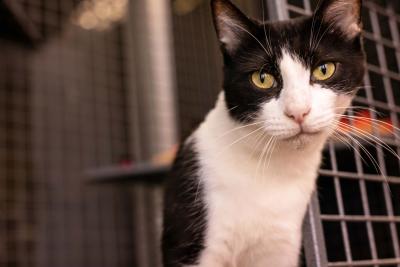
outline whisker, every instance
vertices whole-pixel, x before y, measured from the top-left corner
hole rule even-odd
[[[258,38],[257,38],[251,33],[243,27],[235,23],[233,23],[233,26],[235,26],[247,33],[258,42],[258,43],[263,49],[266,53],[268,55],[270,55],[266,48],[264,46],[259,40]]]
[[[268,136],[267,135],[265,131],[262,131],[257,137],[256,141],[253,148],[252,152],[250,156],[250,158],[253,158],[256,152],[259,145],[260,144],[266,139],[264,138]]]
[[[312,22],[310,38],[310,47],[309,45],[310,51],[313,51],[312,47],[314,46],[315,38],[314,33],[316,20],[316,13],[313,13],[312,18]],[[321,0],[318,0],[317,7],[316,5],[316,10],[318,10],[319,9],[321,4]],[[312,61],[313,59],[313,55],[311,60]],[[320,26],[321,28],[321,25]],[[319,29],[320,31],[320,28]]]
[[[259,171],[260,164],[262,161],[267,150],[270,145],[271,141],[272,143],[273,138],[270,138],[267,142],[263,149],[261,154],[258,160],[257,165],[255,172],[255,177],[257,180],[258,169]]]
[[[231,147],[243,140],[249,137],[255,133],[263,129],[265,127],[263,126],[260,127],[253,131],[239,138],[227,146],[226,146],[222,149],[221,150],[218,154],[222,153]]]
[[[272,149],[275,143],[275,138],[273,137],[272,136],[271,141],[272,139],[271,144],[268,149],[265,155],[264,162],[263,161],[263,166],[262,177],[266,176],[265,175],[266,165],[267,160],[268,162],[267,168],[268,168],[270,159],[271,159],[272,151]]]
[[[371,161],[376,172],[382,174],[382,171],[378,163],[374,158],[370,152],[362,145],[362,143],[355,138],[349,134],[344,132],[341,133],[343,134],[347,137],[353,142],[357,144],[367,156],[370,161]],[[371,144],[368,142],[367,142],[367,143]]]
[[[345,136],[342,136],[343,133],[335,131],[334,134],[336,138],[338,138],[339,141],[343,143],[349,148],[353,149],[355,152],[366,165],[368,165],[368,163],[364,158],[356,147],[356,146],[351,143],[351,141],[348,141]]]
[[[327,32],[333,28],[334,26],[334,22],[331,22],[321,35],[319,39],[316,44],[315,46],[314,44],[313,51],[316,51]],[[320,32],[321,28],[321,26],[322,24],[321,23],[317,36],[317,38]],[[324,13],[323,18],[325,15]]]
[[[343,132],[337,129],[336,129],[335,133],[341,134],[348,138],[353,142],[357,144],[359,148],[363,149],[362,150],[367,156],[372,163],[374,168],[375,169],[377,173],[379,173],[383,174],[381,169],[379,165],[368,150],[355,138],[350,134],[346,132]],[[368,165],[364,158],[362,156],[357,150],[355,146],[350,143],[350,142],[343,138],[341,140],[345,142],[351,146],[354,150],[360,157],[366,165]],[[364,141],[373,146],[374,145],[370,142],[366,140],[364,140]]]
[[[259,122],[250,123],[248,124],[239,126],[235,128],[229,130],[216,138],[219,138],[217,139],[225,137],[227,135],[239,130],[249,127],[256,125],[262,124],[265,122],[261,121]]]
[[[266,31],[265,20],[265,15],[264,0],[261,0],[262,8],[263,25],[264,33],[266,41],[267,44],[269,48],[269,52],[273,55],[272,48],[270,41],[267,37]]]
[[[358,147],[362,149],[372,163],[374,168],[378,174],[379,173],[384,179],[385,183],[385,185],[390,193],[392,193],[391,190],[387,177],[378,163],[373,157],[371,154],[360,142],[350,135],[346,133],[344,133],[345,135],[358,145]],[[358,155],[362,158],[361,154],[358,151]],[[356,152],[357,154],[357,150],[355,150]]]
[[[233,107],[229,109],[227,110],[230,111],[234,110],[240,106],[238,105]]]
[[[347,115],[337,115],[337,117],[342,118],[346,118],[350,120],[351,121],[360,121],[365,124],[368,125],[367,123],[370,123],[372,128],[375,130],[377,128],[381,128],[388,132],[389,132],[395,137],[399,139],[400,139],[400,136],[396,134],[393,130],[399,131],[400,133],[400,128],[397,127],[389,123],[385,122],[381,120],[370,118],[361,117],[357,116]]]
[[[344,123],[337,120],[336,122],[339,128],[330,127],[331,129],[333,128],[334,134],[338,134],[343,135],[339,140],[348,143],[355,151],[365,163],[366,163],[359,151],[352,145],[342,137],[347,137],[349,139],[359,147],[367,156],[372,163],[374,168],[376,172],[381,174],[385,181],[385,184],[390,192],[391,191],[386,175],[383,171],[378,163],[371,154],[359,140],[352,136],[353,133],[357,134],[358,137],[369,145],[373,147],[377,145],[391,153],[395,157],[400,161],[400,156],[388,145],[384,141],[377,137],[369,133],[350,124]],[[339,115],[336,117],[343,118],[349,115]],[[344,130],[348,130],[350,132],[344,132]],[[352,116],[356,118],[356,116]]]
[[[388,145],[382,140],[379,138],[369,133],[355,127],[347,124],[343,124],[344,127],[349,127],[348,129],[355,132],[363,137],[369,139],[367,140],[371,140],[383,148],[384,148],[394,156],[398,159],[400,160],[400,156]],[[370,142],[368,143],[373,146],[375,144]],[[364,141],[368,141],[366,140],[364,139]]]
[[[267,170],[269,168],[273,153],[278,143],[276,138],[272,137],[274,138],[274,140],[271,146],[271,149],[268,151],[269,155],[267,166]],[[264,171],[264,176],[265,174],[265,169]],[[265,167],[265,162],[264,165]]]
[[[340,109],[346,109],[351,110],[358,109],[362,111],[369,111],[380,116],[384,115],[380,112],[372,108],[367,107],[363,106],[350,106],[348,107],[336,107],[334,108],[335,110]]]

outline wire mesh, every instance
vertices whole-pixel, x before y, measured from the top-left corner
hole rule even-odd
[[[323,228],[322,232],[325,242],[321,246],[326,247],[327,259],[327,266],[400,266],[399,233],[399,190],[398,186],[400,182],[399,161],[389,150],[399,153],[398,131],[391,126],[398,126],[399,104],[399,77],[400,56],[399,37],[399,6],[397,1],[364,1],[363,16],[365,43],[368,60],[368,69],[365,79],[365,89],[360,91],[353,105],[378,111],[380,113],[368,112],[367,116],[372,120],[384,121],[384,127],[387,132],[383,134],[377,129],[372,128],[374,136],[367,141],[357,140],[350,140],[352,150],[331,141],[325,153],[325,163],[320,171],[321,175],[318,182],[319,194],[320,218]],[[316,5],[316,1],[302,1],[288,0],[287,8],[291,17],[309,13]],[[376,142],[378,138],[383,140],[389,146],[380,145]],[[351,124],[358,123],[354,120],[350,120]]]
[[[128,155],[126,88],[124,82],[124,68],[123,42],[120,27],[99,33],[85,31],[71,23],[72,12],[79,1],[30,0],[26,1],[9,1],[10,5],[27,19],[22,23],[28,23],[41,35],[41,42],[35,47],[0,39],[1,58],[0,71],[0,210],[0,266],[123,266],[134,265],[132,252],[132,228],[126,216],[130,209],[123,193],[112,188],[94,188],[86,185],[84,171],[89,168],[117,163]]]

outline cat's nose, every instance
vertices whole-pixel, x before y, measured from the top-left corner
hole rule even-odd
[[[309,115],[311,111],[311,107],[309,107],[299,110],[292,110],[288,109],[285,111],[285,115],[299,124],[302,124],[307,116]]]

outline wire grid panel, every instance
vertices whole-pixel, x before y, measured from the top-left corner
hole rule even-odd
[[[14,3],[22,5],[21,10],[40,31],[44,42],[35,50],[1,39],[0,48],[2,52],[0,70],[0,266],[26,267],[37,266],[134,266],[131,222],[127,216],[130,212],[129,197],[112,188],[99,188],[86,185],[84,173],[87,169],[117,163],[128,156],[126,100],[123,45],[120,28],[100,33],[85,31],[69,23],[71,12],[79,1],[69,0],[21,0]]]
[[[26,51],[22,49],[15,49],[11,43],[5,42],[0,42],[0,48],[3,54],[0,69],[0,174],[0,266],[16,266],[18,262],[22,266],[28,266],[31,264],[34,254],[31,248],[34,240],[32,236],[34,216],[29,212],[28,208],[33,201],[34,194],[31,189],[35,186],[29,178],[32,174],[31,157],[29,153],[31,150],[31,142],[29,142],[29,138],[31,131],[31,125],[26,119],[29,115],[30,106],[29,99],[30,95],[26,85],[29,78],[29,71],[26,66],[29,61]],[[18,56],[13,56],[14,52],[18,52]]]
[[[399,234],[400,228],[400,174],[399,161],[392,152],[399,154],[400,150],[399,146],[398,131],[391,125],[398,126],[400,110],[400,41],[399,37],[400,13],[398,1],[364,1],[363,14],[365,45],[368,58],[368,69],[365,79],[365,89],[360,91],[354,102],[354,106],[361,106],[363,110],[372,109],[379,112],[366,111],[367,121],[380,120],[380,129],[370,126],[374,136],[363,140],[349,140],[352,150],[331,140],[325,152],[325,162],[321,170],[318,183],[319,195],[319,203],[315,202],[310,211],[314,216],[317,230],[315,243],[305,248],[312,251],[313,261],[308,261],[314,266],[400,266]],[[287,0],[287,10],[291,17],[310,13],[318,1],[298,0]],[[317,252],[318,247],[326,249],[326,258],[324,252]],[[353,125],[359,123],[355,119],[347,122]],[[379,145],[377,139],[383,140],[387,145]],[[355,112],[348,112],[351,117]],[[323,226],[318,230],[318,224]]]

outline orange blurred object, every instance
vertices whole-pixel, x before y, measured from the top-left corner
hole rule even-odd
[[[179,148],[179,145],[175,145],[169,149],[153,156],[151,162],[156,165],[171,165],[175,159],[177,153]]]
[[[347,118],[342,118],[340,121],[346,125],[340,125],[339,127],[341,131],[349,133],[352,132],[358,136],[357,130],[361,131],[361,133],[367,133],[372,134],[377,133],[380,135],[390,135],[394,133],[394,128],[392,122],[390,118],[378,119],[380,120],[371,118],[371,113],[368,111],[361,111],[356,114],[355,118],[351,119]],[[351,129],[354,127],[355,129]]]

